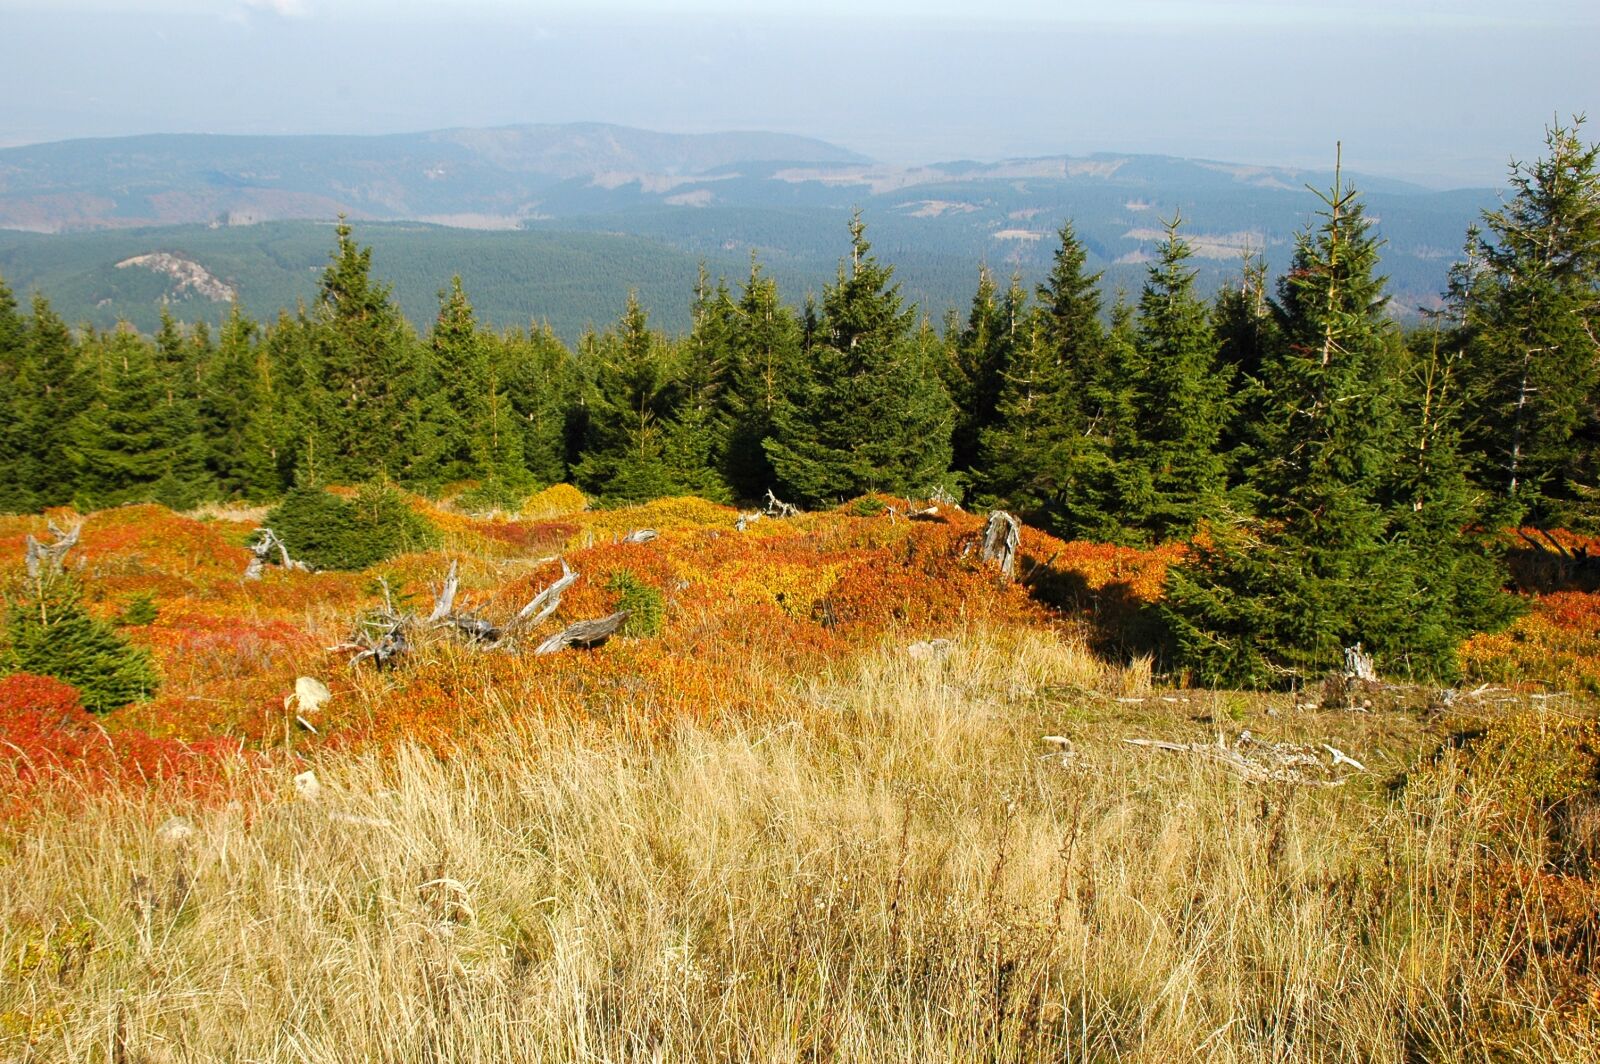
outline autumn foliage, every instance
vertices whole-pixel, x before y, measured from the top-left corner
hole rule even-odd
[[[192,795],[217,794],[231,776],[248,764],[241,741],[220,737],[189,743],[152,736],[138,729],[107,730],[83,707],[74,688],[51,678],[16,673],[0,679],[0,818],[11,819],[25,810],[27,796],[42,787],[65,783],[75,789],[91,791],[108,786],[150,787],[171,784]]]
[[[949,508],[929,519],[907,521],[905,500],[861,499],[832,511],[763,519],[736,530],[737,510],[694,498],[669,498],[626,509],[584,511],[580,496],[549,491],[540,510],[562,516],[542,519],[471,516],[411,495],[406,503],[438,533],[441,548],[394,557],[358,572],[292,572],[270,567],[260,581],[242,581],[254,521],[226,512],[200,520],[148,505],[90,514],[69,565],[84,589],[85,607],[153,656],[162,679],[157,697],[89,720],[69,688],[34,676],[6,680],[6,742],[20,751],[3,786],[14,795],[44,779],[77,772],[104,782],[193,777],[196,759],[248,749],[301,756],[323,746],[349,748],[416,740],[445,753],[532,718],[651,736],[677,720],[759,715],[781,689],[889,640],[907,641],[982,625],[1081,633],[1118,652],[1137,651],[1139,633],[1182,546],[1147,549],[1064,541],[1025,527],[1017,581],[1006,581],[977,556],[982,517]],[[562,559],[581,575],[555,615],[510,653],[484,653],[443,632],[419,632],[417,650],[396,670],[352,669],[334,647],[383,596],[422,616],[452,561],[461,574],[458,608],[501,623],[560,575]],[[1575,591],[1535,596],[1529,613],[1507,632],[1470,639],[1461,652],[1469,673],[1484,680],[1600,685],[1600,597]],[[617,610],[627,594],[661,603],[659,635],[629,633],[594,651],[534,656],[531,645],[560,626]],[[311,720],[299,721],[286,699],[302,674],[325,679],[335,695]],[[0,518],[0,557],[17,564],[26,534],[42,532],[45,518]],[[622,542],[637,528],[659,533],[650,543]]]

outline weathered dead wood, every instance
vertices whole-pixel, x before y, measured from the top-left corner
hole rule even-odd
[[[1042,561],[1036,557],[1032,559],[1028,571],[1019,582],[1026,586],[1030,586],[1043,574],[1050,570],[1062,552],[1059,548],[1048,560]]]
[[[1366,652],[1360,642],[1344,649],[1344,661],[1343,675],[1347,682],[1377,683],[1378,679],[1373,658]]]
[[[506,626],[507,633],[513,633],[521,629],[534,627],[553,613],[559,607],[563,592],[578,580],[579,574],[568,566],[565,560],[561,559],[562,576],[528,602]]]
[[[329,649],[336,652],[355,651],[348,664],[352,667],[370,659],[379,669],[386,667],[408,652],[411,646],[409,635],[410,617],[381,616],[364,621],[350,639]]]
[[[453,559],[444,582],[436,596],[433,609],[425,622],[430,625],[439,623],[450,617],[453,613],[455,597],[459,588],[458,561]]]
[[[1548,531],[1541,527],[1535,529],[1542,538],[1551,545],[1560,556],[1567,560],[1573,560],[1573,556],[1565,546]]]
[[[939,519],[940,507],[935,504],[929,503],[919,507],[911,504],[903,514],[896,506],[885,506],[885,512],[890,516],[891,521],[903,518],[909,521],[930,521]]]
[[[1218,763],[1247,782],[1258,783],[1273,782],[1309,786],[1332,787],[1343,785],[1349,777],[1332,774],[1343,764],[1357,771],[1365,771],[1364,765],[1328,744],[1321,746],[1331,757],[1325,765],[1314,748],[1285,743],[1271,743],[1258,740],[1247,729],[1229,746],[1219,737],[1216,743],[1182,743],[1140,738],[1127,738],[1122,741],[1127,745],[1165,752],[1193,755]]]
[[[369,660],[381,668],[394,662],[414,647],[414,632],[419,626],[425,630],[450,629],[482,649],[511,650],[517,634],[542,622],[558,608],[563,594],[580,576],[562,559],[562,575],[525,605],[509,622],[501,626],[475,612],[458,609],[459,565],[454,560],[427,616],[419,620],[417,614],[396,610],[386,581],[384,587],[385,606],[361,620],[348,640],[328,649],[337,652],[352,652],[351,666]],[[579,626],[568,642],[572,645],[596,645],[610,635],[610,631],[590,631]]]
[[[741,512],[735,522],[735,526],[736,530],[741,532],[746,531],[748,527],[761,520],[764,515],[761,511],[753,511],[751,512]]]
[[[642,544],[651,542],[658,538],[659,534],[655,529],[643,528],[630,531],[617,541],[623,544]]]
[[[1530,546],[1536,553],[1548,553],[1547,548],[1521,528],[1516,529],[1517,536]]]
[[[30,534],[26,537],[26,570],[30,578],[38,579],[44,571],[59,572],[63,566],[65,555],[78,543],[83,525],[81,521],[65,532],[51,520],[48,524],[49,532],[56,538],[51,542],[45,544]]]
[[[1014,576],[1016,561],[1020,553],[1020,524],[1016,518],[1003,510],[997,510],[990,513],[984,532],[980,555],[984,561],[994,563],[1008,580]]]
[[[556,652],[571,647],[592,648],[601,645],[617,632],[630,615],[630,610],[621,610],[606,617],[578,622],[549,637],[536,648],[535,655],[542,655]]]
[[[253,556],[244,575],[245,580],[259,580],[265,566],[273,563],[272,557],[275,552],[278,557],[277,564],[287,570],[309,571],[309,567],[302,562],[292,559],[286,546],[272,529],[265,527],[257,528],[254,534],[255,538],[248,546]]]
[[[411,646],[410,630],[416,620],[413,613],[401,613],[395,609],[387,580],[380,578],[386,605],[358,623],[356,630],[348,640],[330,648],[331,653],[355,651],[348,664],[352,667],[370,659],[379,669],[384,668],[409,651]]]
[[[501,638],[503,629],[475,613],[458,613],[455,608],[455,601],[459,588],[458,562],[453,559],[446,578],[436,595],[433,609],[423,623],[427,627],[450,627],[476,643],[496,644]]]
[[[471,642],[492,646],[500,644],[504,637],[504,630],[490,621],[476,614],[464,614],[451,617],[450,622],[455,630],[468,638]]]
[[[778,499],[770,487],[766,494],[765,514],[770,517],[783,518],[798,516],[800,512],[798,507]]]

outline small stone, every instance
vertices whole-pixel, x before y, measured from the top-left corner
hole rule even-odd
[[[293,777],[293,784],[298,797],[307,801],[316,801],[321,795],[322,787],[313,770],[308,770]]]
[[[319,679],[308,676],[302,676],[296,679],[294,697],[300,711],[307,715],[314,715],[332,696],[330,689]]]
[[[165,845],[172,846],[180,845],[191,839],[195,834],[196,830],[190,821],[180,816],[173,816],[160,825],[155,833],[158,841]]]

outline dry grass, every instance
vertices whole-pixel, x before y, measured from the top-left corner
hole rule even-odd
[[[280,792],[224,808],[186,810],[195,834],[175,843],[157,836],[173,809],[126,795],[50,815],[5,843],[0,870],[0,1057],[10,1060],[253,1061],[1011,1061],[1572,1061],[1593,1059],[1593,1004],[1569,992],[1592,975],[1547,948],[1553,919],[1524,896],[1518,919],[1482,905],[1488,867],[1547,867],[1549,842],[1535,821],[1508,817],[1507,792],[1458,753],[1427,760],[1438,730],[1407,714],[1267,714],[1267,701],[1201,693],[1121,703],[1149,687],[1148,663],[1125,675],[1044,634],[968,633],[945,660],[913,661],[893,647],[797,688],[787,704],[743,726],[682,727],[661,743],[602,742],[534,724],[488,753],[446,762],[417,751],[322,757],[320,798],[298,799],[285,771]],[[1340,789],[1249,786],[1209,762],[1145,753],[1116,741],[1129,733],[1195,740],[1247,724],[1265,737],[1336,742],[1375,770]],[[1050,755],[1042,734],[1073,737],[1076,757]],[[1391,793],[1383,782],[1410,765],[1410,784]]]

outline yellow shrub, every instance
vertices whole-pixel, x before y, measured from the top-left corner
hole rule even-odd
[[[520,516],[526,519],[547,519],[580,513],[587,509],[588,501],[581,491],[570,484],[558,483],[535,493],[524,504]]]

